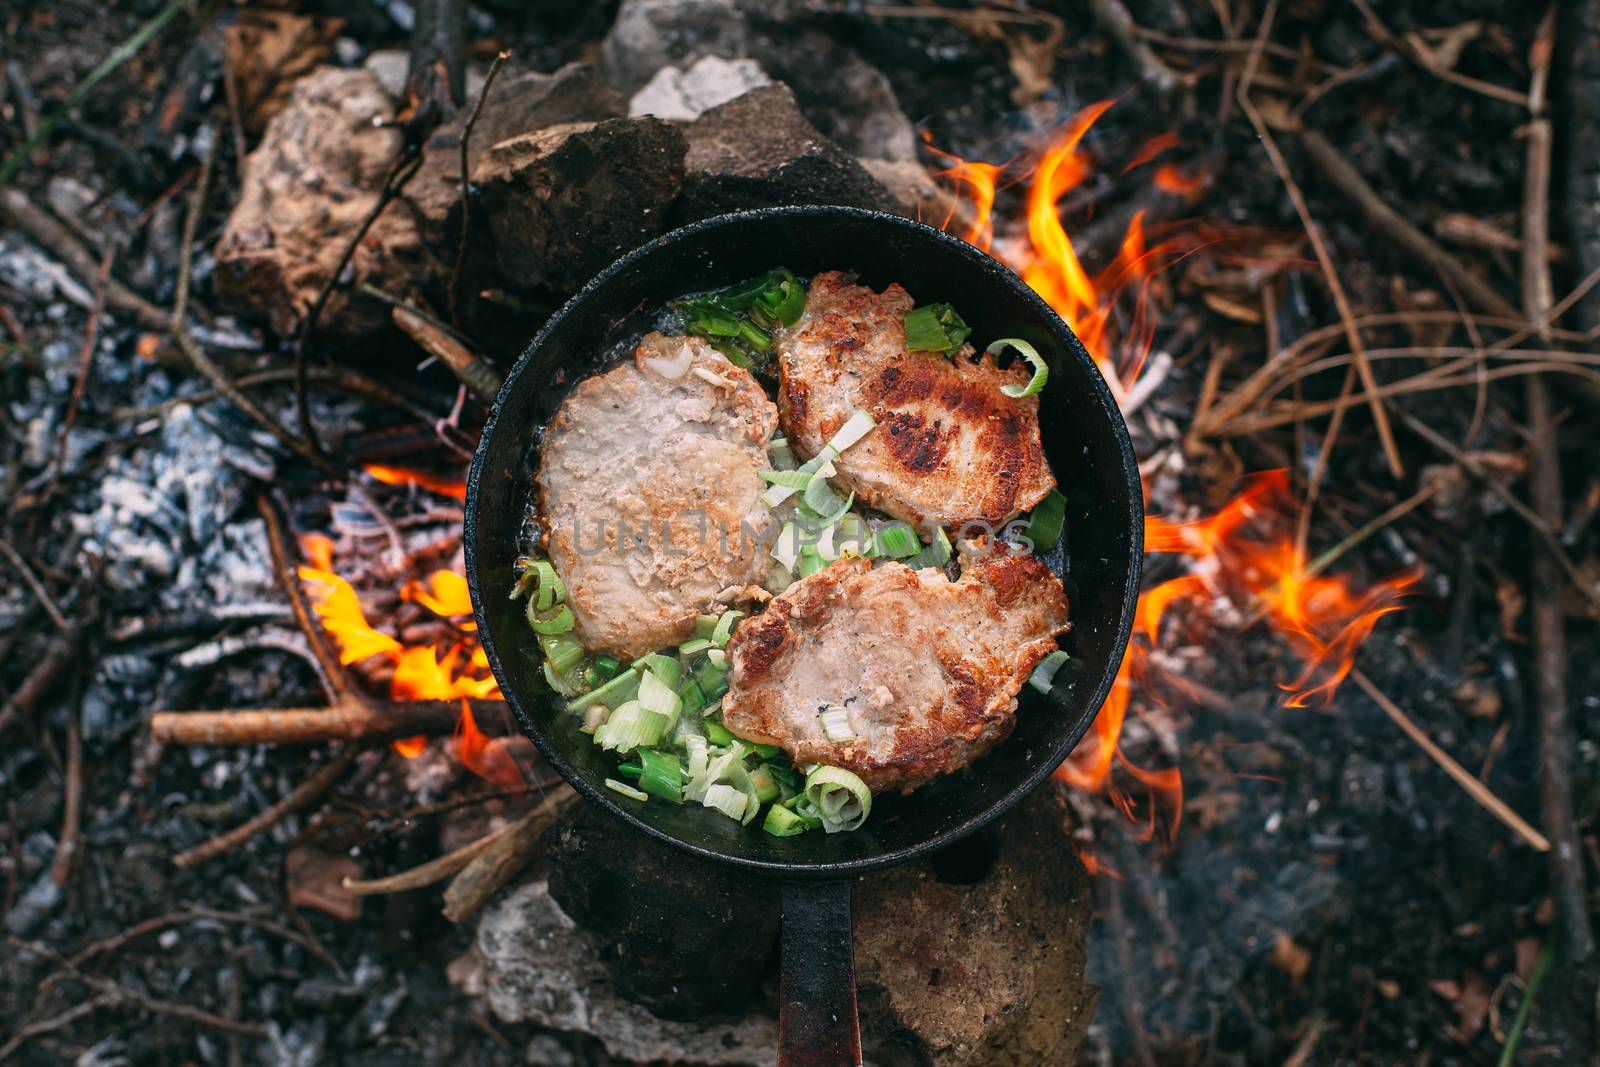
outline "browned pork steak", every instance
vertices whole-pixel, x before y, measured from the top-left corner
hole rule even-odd
[[[731,684],[722,709],[726,728],[753,741],[781,745],[799,763],[822,763],[853,770],[875,791],[898,789],[908,792],[987,753],[1012,731],[1019,688],[1068,627],[1067,600],[1060,581],[1032,555],[1012,555],[1004,546],[963,544],[961,579],[951,583],[943,571],[846,557],[792,586],[759,616],[740,624],[728,648]],[[855,741],[834,744],[823,731],[822,712],[845,707]]]
[[[696,617],[757,594],[768,564],[761,540],[771,516],[758,497],[764,487],[756,472],[767,465],[767,443],[776,425],[776,410],[754,379],[700,339],[652,334],[643,339],[632,362],[579,382],[545,431],[537,479],[550,559],[565,584],[577,635],[586,648],[628,660],[690,638]]]
[[[953,360],[939,353],[906,351],[903,320],[914,300],[897,284],[878,295],[840,272],[818,274],[811,284],[804,316],[776,337],[781,382],[779,402],[783,428],[803,456],[813,457],[856,409],[866,409],[879,425],[835,462],[841,480],[863,503],[926,529],[933,524],[957,528],[972,520],[998,527],[1046,496],[1055,485],[1040,444],[1037,396],[1011,399],[1000,392],[1001,385],[1026,382],[1030,372],[1025,364],[1001,370],[990,355],[973,361],[974,348],[965,345]]]

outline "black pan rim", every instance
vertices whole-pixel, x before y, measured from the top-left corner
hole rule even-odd
[[[924,223],[895,214],[843,206],[786,206],[729,213],[701,220],[671,231],[626,254],[593,278],[546,321],[511,369],[490,407],[468,475],[464,517],[464,561],[478,635],[502,694],[522,729],[548,761],[579,794],[625,824],[677,850],[759,874],[820,879],[849,877],[903,862],[955,842],[990,823],[1043,783],[1082,740],[1110,693],[1131,635],[1138,597],[1143,553],[1143,495],[1137,461],[1125,422],[1105,380],[1065,321],[1010,268],[968,243]],[[983,812],[912,845],[870,857],[839,862],[799,863],[770,862],[732,855],[674,837],[628,811],[574,769],[561,752],[536,724],[509,680],[483,606],[483,584],[476,553],[477,504],[486,455],[503,408],[546,338],[573,309],[611,278],[668,245],[708,231],[776,217],[852,218],[867,224],[897,226],[943,244],[1014,289],[1037,312],[1039,319],[1088,370],[1100,403],[1109,412],[1129,491],[1130,549],[1128,563],[1131,579],[1125,592],[1114,643],[1119,652],[1089,700],[1079,723],[1032,770]]]

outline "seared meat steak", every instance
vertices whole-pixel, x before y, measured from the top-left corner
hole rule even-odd
[[[741,623],[729,645],[730,687],[723,704],[723,723],[738,736],[784,747],[798,763],[823,763],[855,771],[873,791],[895,788],[908,792],[987,753],[1011,732],[1020,686],[1068,627],[1067,600],[1060,581],[1032,555],[1016,555],[985,539],[981,544],[963,543],[961,579],[951,583],[943,571],[846,557],[792,586],[759,616]],[[844,707],[855,741],[835,743],[824,732],[822,713]]]
[[[771,516],[758,498],[764,486],[756,472],[767,465],[767,443],[776,425],[776,410],[754,379],[700,339],[650,334],[641,341],[633,362],[583,380],[571,391],[545,433],[537,479],[550,559],[565,584],[577,635],[586,648],[628,660],[691,637],[696,616],[755,594],[768,566],[762,539]]]
[[[1001,370],[988,354],[975,362],[970,344],[950,360],[938,352],[906,351],[903,318],[915,302],[897,283],[878,295],[840,272],[829,272],[813,279],[802,319],[776,336],[780,373],[779,409],[785,431],[803,456],[814,456],[857,408],[867,410],[879,425],[835,462],[841,480],[865,504],[924,528],[932,524],[957,528],[971,520],[998,526],[1040,501],[1055,486],[1040,444],[1037,397],[1011,398],[999,392],[1002,385],[1027,382],[1030,372],[1025,364]]]

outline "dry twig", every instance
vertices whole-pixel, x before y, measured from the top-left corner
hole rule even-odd
[[[258,833],[275,825],[290,815],[318,801],[347,771],[353,759],[353,749],[345,749],[284,797],[264,811],[229,831],[173,857],[174,865],[181,868],[190,867],[223,854],[243,844]]]
[[[460,140],[460,171],[461,219],[457,250],[448,285],[448,301],[452,324],[457,330],[462,328],[458,290],[469,239],[471,200],[471,165],[469,148],[471,137],[494,82],[505,62],[512,53],[508,50],[502,50],[496,56],[490,67],[473,108],[466,120]]]
[[[550,793],[540,805],[520,818],[504,836],[498,838],[479,855],[470,861],[445,891],[443,915],[458,924],[475,914],[524,864],[543,832],[577,801],[577,794],[568,786],[563,785]]]

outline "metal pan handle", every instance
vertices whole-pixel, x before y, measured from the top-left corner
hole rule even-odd
[[[779,1067],[860,1067],[861,1049],[853,959],[851,916],[853,881],[785,881],[781,887],[781,957]]]

